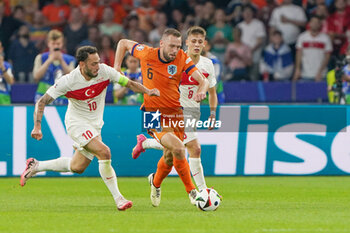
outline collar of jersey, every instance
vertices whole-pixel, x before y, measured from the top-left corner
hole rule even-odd
[[[158,50],[158,57],[161,62],[167,64],[171,62],[170,60],[170,62],[164,61],[165,60],[161,59],[160,54],[160,47]]]

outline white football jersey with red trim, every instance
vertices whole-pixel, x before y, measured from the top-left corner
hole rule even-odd
[[[81,73],[79,66],[68,74],[61,77],[54,85],[50,87],[46,93],[55,99],[63,95],[68,98],[68,107],[65,118],[66,127],[68,128],[73,125],[80,125],[85,123],[85,122],[97,128],[102,128],[103,124],[103,114],[107,87],[110,82],[118,82],[120,78],[121,74],[111,67],[104,64],[99,64],[100,68],[97,77],[87,81]]]
[[[199,83],[192,77],[188,75],[185,72],[182,74],[182,78],[180,88],[180,102],[182,107],[188,107],[199,108],[201,104],[193,100],[193,95],[197,92]],[[199,61],[196,65],[195,63],[196,66],[208,80],[209,82],[209,88],[214,87],[215,87],[216,83],[215,72],[214,67],[212,62],[209,58],[201,56],[200,57]]]

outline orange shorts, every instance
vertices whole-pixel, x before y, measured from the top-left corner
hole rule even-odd
[[[183,123],[184,125],[184,119],[181,111],[181,114],[177,113],[179,115],[173,114],[175,115],[171,115],[161,116],[161,121],[162,131],[160,132],[154,129],[148,129],[148,131],[147,131],[150,136],[154,138],[160,143],[162,137],[167,133],[172,133],[176,135],[182,142],[184,138],[184,128]]]

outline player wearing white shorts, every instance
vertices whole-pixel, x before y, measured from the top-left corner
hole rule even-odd
[[[106,90],[109,83],[113,82],[129,88],[135,92],[143,93],[154,96],[159,96],[159,91],[156,89],[149,90],[141,84],[133,81],[124,76],[111,67],[104,64],[100,64],[100,59],[96,47],[85,46],[78,49],[76,58],[79,66],[68,74],[63,76],[51,87],[47,91],[38,101],[35,106],[34,119],[34,128],[31,133],[32,137],[37,140],[41,140],[43,136],[41,129],[41,122],[43,115],[45,106],[61,96],[65,96],[69,99],[65,120],[66,128],[69,135],[74,141],[75,152],[73,158],[61,157],[57,159],[46,161],[38,161],[32,157],[27,160],[26,167],[21,177],[20,184],[24,186],[27,180],[38,172],[44,171],[73,172],[81,174],[87,168],[94,156],[98,157],[99,171],[101,176],[112,195],[119,210],[124,210],[132,207],[132,202],[125,199],[119,191],[117,183],[117,177],[111,163],[111,153],[109,147],[102,142],[101,135],[101,129],[103,125],[103,114],[105,103]]]
[[[202,51],[205,45],[205,41],[206,33],[204,29],[195,25],[189,29],[187,33],[186,46],[187,44],[188,49],[187,53],[195,64],[198,69],[202,72],[204,76],[208,78],[209,83],[209,87],[208,91],[209,95],[209,102],[211,113],[209,119],[215,121],[216,115],[217,102],[215,70],[212,61],[208,58],[201,56]],[[189,164],[192,175],[199,190],[207,188],[200,157],[201,153],[201,147],[197,139],[197,134],[196,129],[192,129],[186,128],[183,144],[184,142],[189,154]],[[194,118],[199,121],[200,115],[200,103],[193,100],[193,95],[198,91],[198,83],[192,77],[187,75],[184,72],[180,87],[180,102],[184,110],[185,122],[187,118]],[[144,151],[151,148],[156,149],[163,150],[163,146],[154,139],[148,139],[142,134],[137,136],[137,144],[133,149],[132,155],[135,160]]]

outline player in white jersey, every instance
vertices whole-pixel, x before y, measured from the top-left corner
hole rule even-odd
[[[132,202],[125,199],[119,191],[115,172],[111,164],[111,153],[109,147],[102,142],[101,135],[101,129],[103,125],[103,114],[105,103],[106,90],[109,83],[113,82],[129,88],[135,92],[144,93],[153,96],[159,96],[159,91],[156,89],[149,90],[141,84],[133,81],[124,76],[111,67],[104,64],[100,64],[100,59],[96,47],[85,46],[78,49],[76,58],[79,66],[68,74],[62,77],[51,87],[47,91],[38,101],[35,106],[34,119],[34,128],[31,133],[32,137],[37,140],[41,140],[43,136],[41,129],[41,122],[43,115],[45,106],[53,101],[60,96],[65,96],[69,99],[65,120],[66,128],[69,135],[74,141],[75,152],[73,158],[61,157],[57,159],[46,161],[38,161],[32,157],[27,160],[26,167],[21,177],[20,184],[24,186],[27,180],[38,172],[44,171],[73,172],[81,174],[87,168],[94,156],[98,157],[99,171],[101,176],[112,195],[119,210],[124,210],[132,207]]]
[[[215,121],[216,115],[217,102],[215,70],[212,61],[209,59],[200,55],[205,45],[205,39],[206,33],[204,29],[195,25],[188,30],[186,44],[188,48],[187,53],[195,64],[198,69],[202,72],[204,76],[208,78],[209,83],[209,87],[208,91],[209,95],[209,104],[211,112],[210,117],[210,121]],[[192,175],[199,190],[207,188],[200,157],[201,153],[201,147],[197,139],[196,129],[192,129],[186,128],[183,144],[184,142],[189,154],[189,164]],[[193,100],[193,96],[196,92],[198,88],[198,83],[190,76],[184,73],[182,79],[180,87],[180,102],[184,110],[185,122],[187,117],[199,120],[200,116],[200,103]],[[137,136],[137,145],[133,148],[132,157],[135,159],[144,151],[151,148],[156,149],[163,150],[163,146],[154,139],[148,139],[142,134]]]

